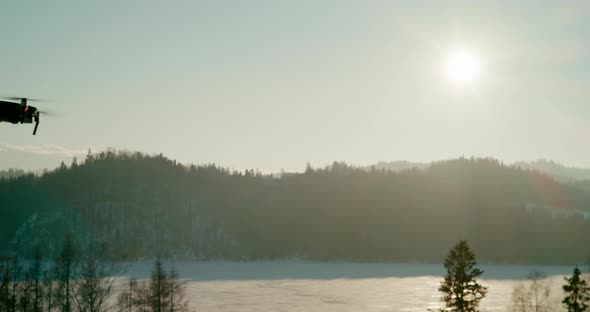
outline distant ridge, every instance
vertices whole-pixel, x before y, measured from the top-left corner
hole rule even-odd
[[[552,160],[542,159],[531,161],[520,161],[507,165],[510,166],[527,170],[534,170],[552,177],[561,182],[575,182],[583,180],[590,180],[590,168],[569,167]],[[403,160],[401,160],[387,162],[381,161],[370,166],[362,167],[368,169],[386,170],[396,172],[409,169],[423,169],[429,167],[432,163],[418,162],[414,162]]]
[[[423,169],[431,165],[428,163],[412,162],[403,160],[399,160],[395,161],[386,162],[384,161],[378,162],[371,166],[367,167],[367,169],[373,168],[379,170],[388,170],[396,172],[399,171],[417,168],[418,169]]]
[[[562,182],[572,182],[582,180],[590,180],[590,168],[586,168],[568,167],[554,161],[550,160],[543,159],[539,159],[534,161],[520,161],[513,164],[514,166],[519,167],[523,169],[536,170],[545,174],[549,175]]]
[[[590,168],[569,167],[553,160],[541,159],[530,161],[519,161],[506,165],[517,168],[536,171],[552,177],[560,182],[570,183],[579,182],[590,180]],[[431,166],[432,163],[440,162],[441,161],[427,162],[416,162],[404,160],[397,160],[393,161],[380,161],[371,165],[356,167],[367,170],[382,170],[396,172],[412,169],[425,169]],[[0,170],[0,179],[16,178],[24,175],[31,174],[39,176],[46,172],[50,171],[49,169],[37,170],[34,171],[14,168]],[[277,172],[272,175],[278,177],[285,175],[293,174],[295,172]]]

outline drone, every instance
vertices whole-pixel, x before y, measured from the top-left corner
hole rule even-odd
[[[36,134],[40,120],[40,115],[46,113],[33,106],[28,105],[28,102],[34,101],[38,102],[43,100],[19,97],[1,97],[12,101],[4,101],[0,100],[0,122],[9,122],[13,124],[35,123],[33,134],[34,136]],[[18,101],[20,102],[13,102]]]

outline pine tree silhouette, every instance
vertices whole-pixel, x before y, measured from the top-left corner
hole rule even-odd
[[[444,295],[441,300],[446,303],[444,311],[471,312],[478,311],[479,302],[484,298],[487,292],[487,288],[478,283],[476,279],[483,274],[483,271],[475,267],[476,263],[475,255],[471,250],[467,242],[462,239],[449,253],[444,262],[444,266],[447,270],[447,274],[439,289]]]
[[[575,267],[571,278],[565,277],[567,283],[562,287],[564,291],[567,295],[562,302],[564,306],[568,312],[579,312],[588,311],[589,309],[588,303],[590,302],[590,288],[585,280],[581,276],[581,272],[578,267]]]

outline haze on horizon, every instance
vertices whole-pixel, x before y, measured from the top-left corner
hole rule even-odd
[[[0,124],[0,168],[54,168],[60,161],[109,147],[162,154],[186,163],[214,163],[234,168],[258,168],[263,171],[302,170],[307,162],[320,166],[336,160],[361,165],[400,159],[422,162],[466,156],[491,156],[507,162],[548,158],[571,166],[590,167],[590,146],[586,143],[590,128],[590,5],[583,1],[497,1],[493,2],[451,1],[256,1],[247,2],[229,1],[188,1],[172,5],[162,1],[95,2],[83,3],[76,1],[35,2],[24,1],[0,3],[0,33],[4,47],[0,61],[0,95],[44,98],[52,101],[41,106],[55,112],[57,116],[43,119],[37,137],[27,125]]]

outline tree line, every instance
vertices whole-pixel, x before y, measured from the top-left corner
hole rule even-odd
[[[0,170],[0,180],[3,179],[8,179],[26,175],[27,173],[25,170],[21,169],[14,168],[10,168],[5,170]]]
[[[590,235],[590,221],[583,216],[590,202],[590,192],[569,184],[562,184],[539,172],[506,166],[497,160],[485,158],[463,158],[433,163],[423,169],[408,169],[395,172],[373,168],[357,168],[338,162],[322,168],[307,167],[304,172],[275,175],[261,173],[255,170],[235,171],[213,165],[184,165],[160,155],[151,156],[140,153],[107,151],[88,154],[86,158],[38,176],[28,175],[0,180],[0,199],[4,213],[0,221],[0,249],[16,250],[30,258],[30,250],[41,241],[44,254],[54,255],[65,232],[74,232],[79,240],[110,242],[112,257],[130,259],[160,254],[205,259],[258,259],[299,258],[322,260],[338,259],[358,261],[442,261],[446,250],[459,237],[468,237],[482,260],[499,263],[578,263],[590,253],[587,240]]]
[[[116,310],[122,312],[188,312],[188,302],[185,296],[185,285],[173,267],[167,271],[161,259],[156,259],[151,279],[139,281],[135,278],[130,279],[128,290],[116,291],[115,282],[124,274],[124,266],[105,256],[105,246],[95,246],[82,251],[70,236],[66,236],[60,250],[53,259],[44,259],[40,248],[35,248],[33,258],[27,264],[17,256],[0,258],[0,311],[9,312],[99,312]],[[112,298],[115,293],[119,293],[118,301]]]

